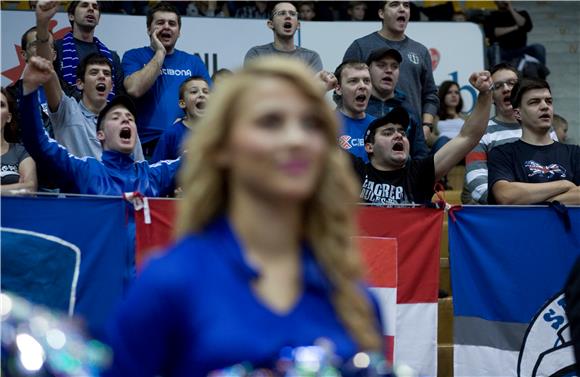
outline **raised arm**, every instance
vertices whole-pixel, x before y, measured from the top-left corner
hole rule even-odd
[[[434,154],[435,175],[435,179],[438,180],[442,177],[472,150],[478,143],[486,131],[492,101],[491,88],[492,84],[490,72],[486,71],[471,74],[469,81],[472,85],[478,89],[479,93],[474,110],[464,124],[458,136],[452,139],[447,143],[438,151]]]
[[[54,51],[52,45],[53,42],[49,30],[49,23],[58,10],[59,2],[57,1],[38,1],[35,12],[36,16],[37,38],[37,55],[51,62],[52,62],[54,57]],[[48,106],[51,112],[56,112],[60,104],[62,97],[62,89],[57,75],[55,74],[43,84]]]
[[[128,94],[136,98],[143,96],[154,84],[161,72],[161,68],[163,64],[166,54],[165,48],[158,38],[158,35],[161,30],[161,27],[155,27],[150,34],[152,47],[154,48],[154,54],[150,61],[141,69],[125,77],[124,84],[125,89]]]
[[[22,138],[24,146],[33,159],[37,161],[43,161],[44,166],[49,166],[59,177],[67,182],[74,182],[85,179],[83,166],[88,163],[86,159],[79,159],[69,154],[67,150],[55,141],[50,139],[44,130],[39,111],[37,92],[38,87],[50,79],[52,75],[56,75],[51,62],[45,59],[36,56],[30,58],[29,62],[25,68],[23,75],[23,95],[19,103],[19,107],[21,116]]]

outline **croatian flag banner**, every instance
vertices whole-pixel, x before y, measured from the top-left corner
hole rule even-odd
[[[371,274],[369,280],[375,291],[382,295],[379,299],[383,316],[383,321],[387,349],[394,354],[386,356],[397,364],[407,364],[420,375],[434,376],[437,372],[437,310],[439,279],[439,252],[443,215],[443,211],[429,208],[395,208],[361,207],[358,212],[359,233],[353,236],[359,237],[365,259],[372,269],[376,266],[382,266],[383,272]],[[149,199],[147,209],[136,212],[137,263],[140,264],[170,242],[174,212],[175,201]],[[380,250],[392,250],[395,244],[387,239],[396,240],[396,259],[389,260],[389,252],[384,253]],[[393,282],[393,272],[389,266],[396,262],[396,286]],[[379,263],[374,257],[381,259],[381,255],[385,255],[385,260]]]
[[[574,262],[580,254],[580,208],[524,207],[484,207],[466,206],[450,214],[449,227],[450,255],[454,308],[454,376],[572,376],[575,363],[567,321],[564,311],[565,303],[562,293],[563,286]]]
[[[367,267],[367,276],[366,278],[377,301],[381,311],[381,317],[383,328],[383,334],[386,346],[386,357],[389,362],[393,363],[394,347],[396,336],[396,317],[397,313],[396,308],[397,288],[397,240],[393,238],[365,237],[355,237],[362,253],[363,259]]]

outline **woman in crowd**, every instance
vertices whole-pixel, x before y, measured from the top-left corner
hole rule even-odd
[[[34,161],[28,154],[24,147],[18,143],[18,127],[16,103],[9,93],[2,86],[0,98],[0,131],[1,135],[0,146],[1,174],[0,191],[4,192],[8,190],[25,190],[33,192],[37,190],[37,183],[36,166]]]
[[[195,136],[189,140],[180,182],[183,192],[176,224],[177,243],[162,257],[151,262],[138,279],[112,322],[109,333],[114,355],[111,375],[168,376],[185,375],[196,376],[244,362],[256,368],[274,368],[283,349],[312,345],[321,339],[333,344],[335,354],[346,360],[360,351],[382,351],[381,332],[378,308],[361,282],[361,261],[351,238],[354,233],[354,204],[357,200],[357,185],[348,161],[336,145],[338,126],[333,112],[326,103],[319,85],[302,63],[270,57],[253,63],[227,80],[227,85],[216,85],[205,118],[201,119]]]
[[[440,107],[438,113],[438,119],[436,125],[437,132],[436,133],[438,136],[436,140],[432,142],[432,153],[434,153],[438,150],[451,139],[457,136],[463,125],[465,120],[461,112],[463,107],[463,102],[460,93],[460,89],[458,83],[453,81],[444,81],[439,87],[438,95],[440,102]]]

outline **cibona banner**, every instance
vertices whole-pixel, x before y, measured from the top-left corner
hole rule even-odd
[[[435,80],[438,84],[445,80],[453,80],[459,82],[464,102],[464,111],[471,111],[476,92],[468,83],[468,77],[473,72],[484,68],[483,38],[482,33],[477,24],[469,23],[443,22],[417,22],[408,24],[407,35],[425,45],[431,52]],[[235,69],[241,67],[246,52],[253,46],[273,42],[272,31],[266,27],[266,20],[224,18],[182,17],[181,35],[176,47],[187,52],[199,54],[206,64],[210,74],[221,68]],[[353,40],[378,30],[381,26],[380,22],[337,22],[302,22],[295,41],[297,45],[317,51],[322,59],[325,70],[332,71],[339,65],[346,50]],[[25,65],[18,53],[22,33],[35,24],[35,14],[30,11],[1,11],[2,47],[2,86],[6,86],[19,77]],[[116,50],[120,57],[129,49],[149,45],[145,16],[134,16],[103,14],[96,30],[96,36],[111,49]],[[62,12],[55,15],[53,33],[62,34],[70,26],[66,14]]]

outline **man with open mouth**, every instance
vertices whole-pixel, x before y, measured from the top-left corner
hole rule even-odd
[[[425,158],[429,153],[425,140],[425,136],[419,114],[413,111],[413,106],[409,101],[406,94],[397,88],[399,82],[400,70],[400,66],[403,61],[401,54],[396,50],[388,47],[384,47],[372,51],[367,60],[371,77],[371,95],[368,102],[367,113],[377,118],[384,116],[394,108],[400,106],[405,108],[409,114],[409,122],[406,131],[410,144],[410,156],[413,158]]]
[[[553,100],[549,84],[542,79],[523,79],[513,87],[510,99],[515,117],[522,129],[522,135],[519,140],[496,147],[489,154],[489,202],[495,204],[533,204],[557,201],[564,204],[580,204],[580,146],[563,144],[553,140],[550,135],[553,118]]]
[[[301,60],[309,66],[315,73],[320,72],[323,68],[322,62],[318,53],[314,51],[294,45],[294,39],[295,33],[300,27],[300,23],[298,19],[298,12],[295,6],[288,2],[282,2],[275,5],[267,22],[267,27],[273,31],[274,38],[274,42],[250,48],[246,54],[244,60],[245,63],[252,59],[262,56],[274,54],[295,58]]]
[[[433,155],[420,159],[409,159],[410,144],[406,132],[410,114],[402,107],[396,107],[384,116],[370,123],[364,137],[365,147],[370,162],[366,163],[360,158],[351,155],[355,169],[360,178],[362,187],[360,198],[364,202],[382,206],[391,206],[403,204],[424,204],[430,202],[434,192],[434,184],[463,158],[478,142],[485,130],[491,105],[491,76],[488,71],[471,74],[470,82],[479,92],[474,110],[463,126],[459,134]]]
[[[100,6],[97,0],[88,0],[86,1],[71,1],[67,8],[68,18],[71,25],[72,31],[66,34],[62,39],[55,41],[55,48],[57,52],[57,58],[61,68],[59,73],[63,82],[68,84],[64,89],[67,94],[80,99],[81,94],[76,85],[77,78],[76,74],[77,68],[81,61],[89,55],[95,53],[99,53],[107,57],[112,66],[112,76],[113,84],[108,100],[112,99],[117,94],[125,94],[123,83],[124,75],[119,56],[115,51],[111,50],[95,36],[95,30],[99,23],[100,19]],[[58,1],[39,2],[41,7],[58,7]]]
[[[49,116],[53,130],[55,140],[76,157],[93,157],[100,160],[103,151],[102,146],[97,137],[96,125],[98,116],[102,109],[106,106],[113,88],[113,74],[114,68],[109,58],[98,52],[89,54],[81,60],[76,69],[76,87],[81,96],[79,102],[73,97],[65,94],[57,77],[53,77],[43,85],[45,92]],[[37,40],[43,41],[49,38],[49,23],[58,8],[58,2],[40,3],[36,10],[36,20]],[[38,56],[51,60],[53,52],[48,43],[39,43],[37,47]],[[140,142],[135,146],[134,157],[138,160],[144,160]],[[83,9],[83,4],[78,6]],[[90,15],[95,14],[88,11]]]
[[[379,17],[382,21],[382,28],[377,31],[357,39],[349,46],[344,55],[343,61],[355,59],[365,61],[374,50],[386,47],[397,50],[402,58],[398,88],[404,92],[412,107],[414,113],[419,114],[420,118],[426,129],[432,126],[434,117],[437,113],[439,102],[436,85],[434,81],[430,55],[428,49],[422,44],[408,37],[405,33],[410,17],[410,2],[387,0],[378,12]]]
[[[334,92],[334,99],[337,104],[337,112],[342,126],[339,135],[338,142],[340,147],[352,154],[368,163],[368,157],[364,147],[364,135],[369,124],[377,118],[366,113],[368,103],[371,90],[371,79],[368,67],[364,62],[358,61],[348,61],[340,64],[335,71],[334,75],[337,77],[338,83]]]
[[[139,121],[139,133],[145,156],[151,158],[161,134],[183,114],[178,105],[178,97],[179,87],[185,78],[192,76],[201,76],[210,84],[211,80],[205,65],[199,56],[190,54],[175,48],[181,29],[181,16],[174,6],[165,2],[159,2],[150,8],[146,17],[148,33],[151,45],[130,50],[124,54],[122,62],[126,77],[124,82],[127,93],[135,99]]]
[[[52,65],[48,60],[38,57],[32,57],[24,70],[23,79],[23,96],[19,105],[22,118],[23,143],[30,155],[37,161],[42,161],[43,167],[51,171],[64,187],[71,188],[68,192],[81,194],[121,196],[128,192],[137,192],[150,197],[164,196],[173,192],[175,175],[180,165],[180,160],[166,161],[156,164],[150,165],[145,161],[135,161],[131,155],[137,142],[136,111],[134,105],[128,96],[117,96],[101,110],[96,123],[96,136],[102,146],[102,160],[91,157],[78,158],[70,154],[67,149],[48,137],[43,128],[37,104],[37,88],[57,76]]]

